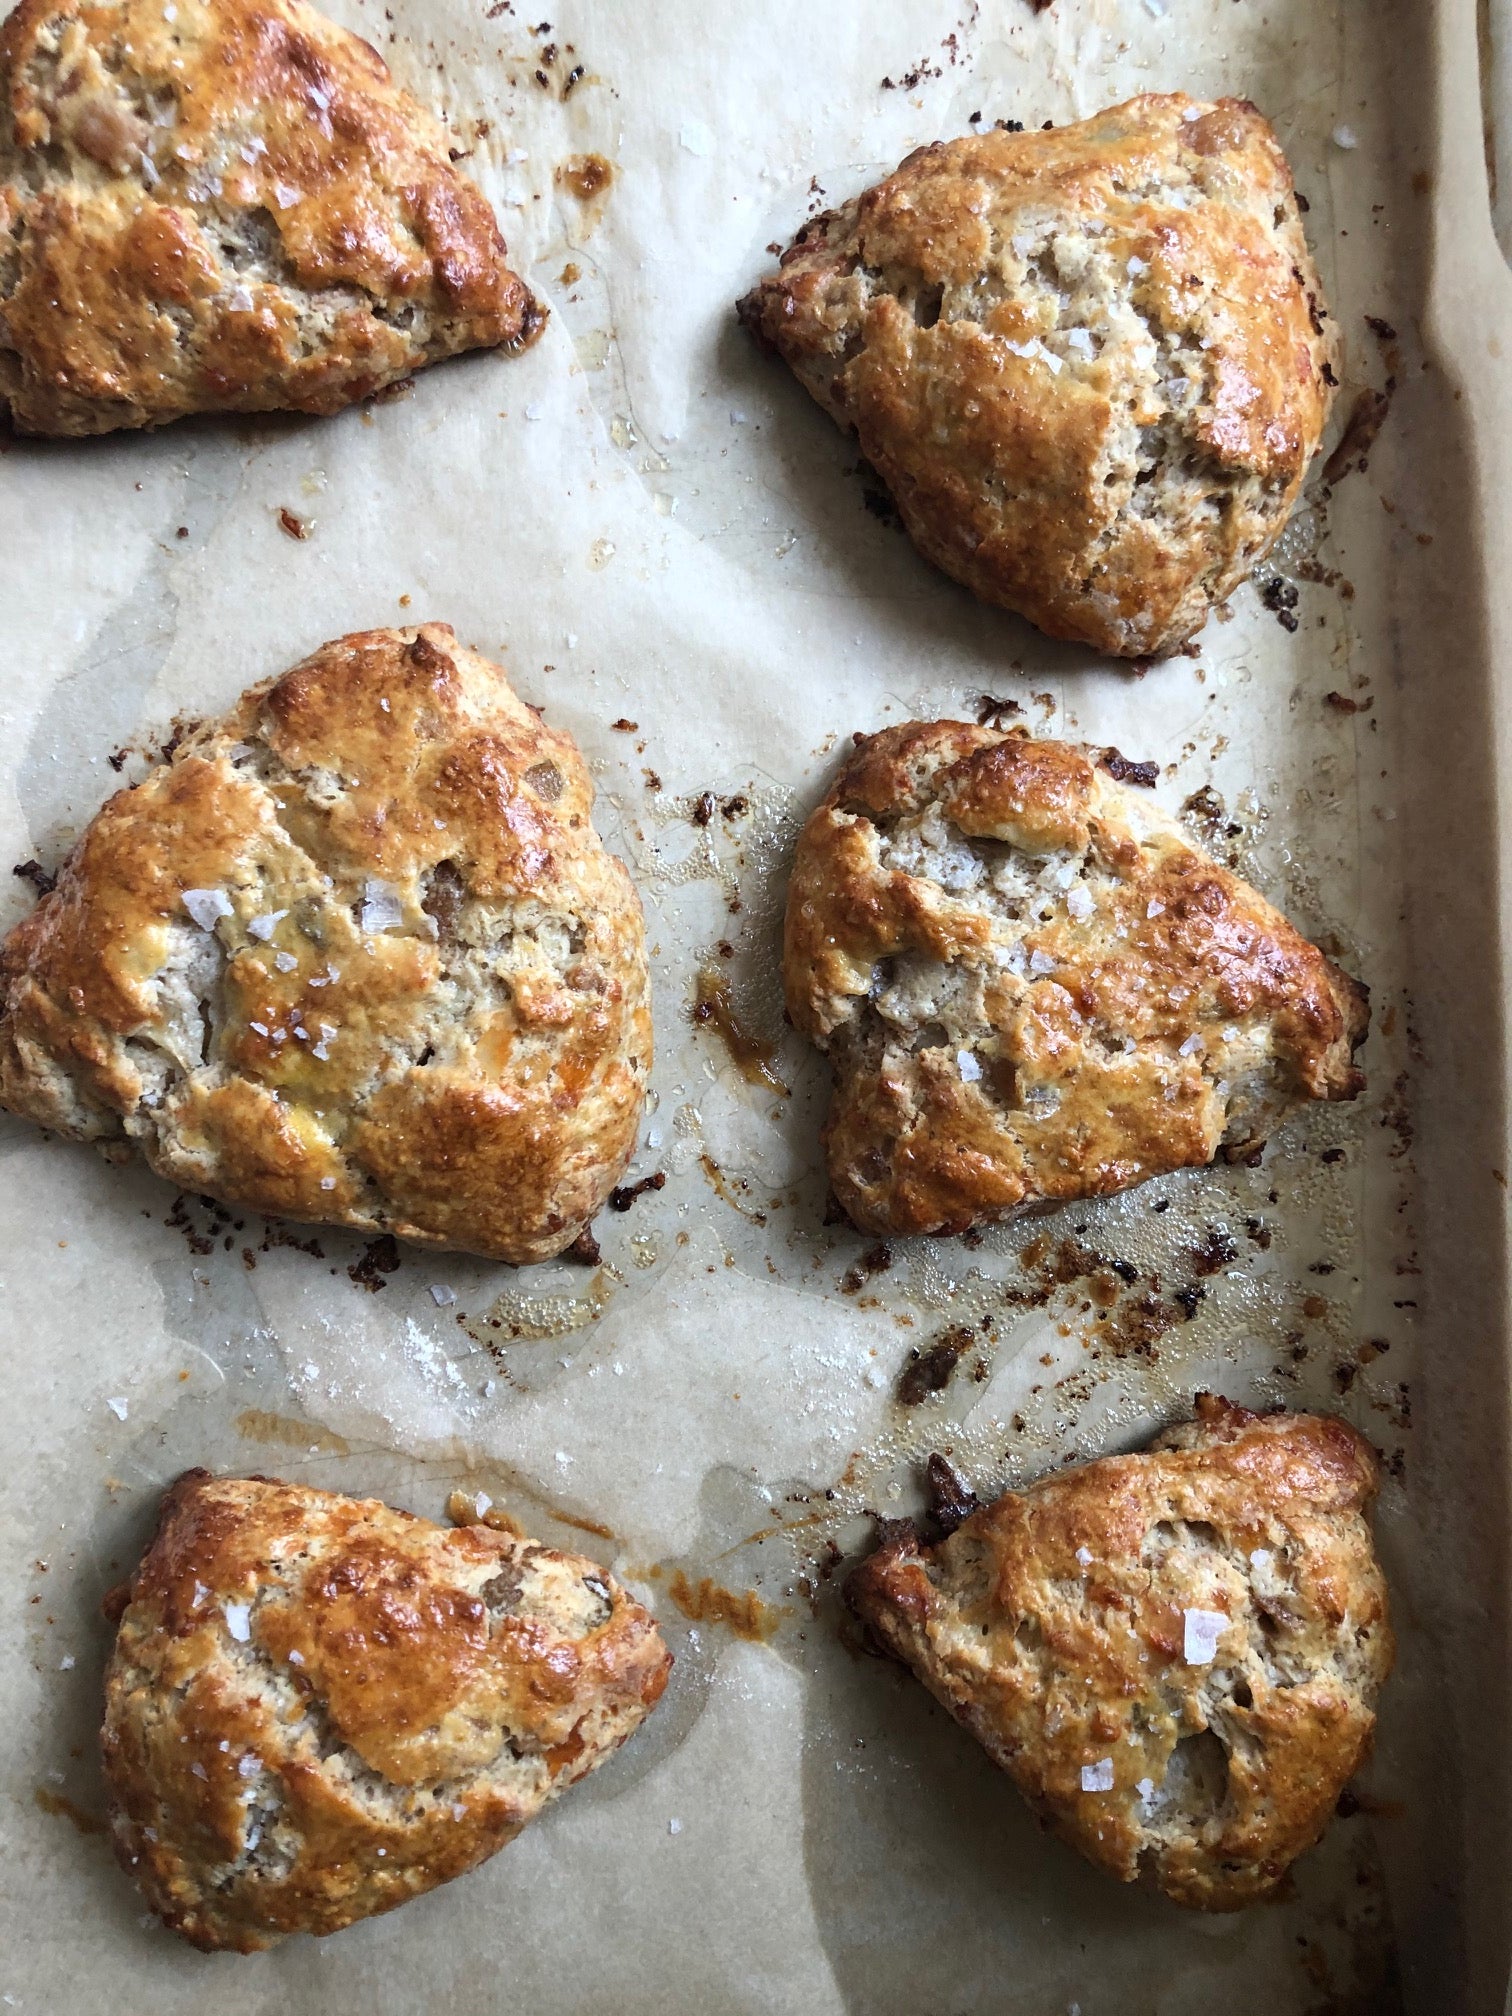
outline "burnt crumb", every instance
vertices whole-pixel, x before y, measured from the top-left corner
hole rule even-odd
[[[1260,598],[1264,607],[1276,614],[1278,622],[1290,633],[1295,633],[1299,626],[1299,619],[1295,613],[1299,600],[1299,590],[1294,583],[1278,575],[1271,577],[1260,590]]]
[[[945,1456],[931,1451],[926,1464],[926,1484],[931,1512],[947,1536],[954,1531],[978,1508],[979,1502],[975,1494]]]
[[[561,100],[566,101],[585,74],[585,67],[581,64],[577,64],[572,68],[563,82],[560,94]]]
[[[913,1407],[946,1388],[961,1358],[976,1342],[975,1332],[964,1326],[952,1326],[924,1350],[914,1349],[898,1381],[895,1398],[900,1406]]]
[[[662,1189],[667,1181],[665,1172],[657,1171],[629,1186],[618,1186],[611,1191],[608,1201],[609,1209],[620,1213],[628,1212],[639,1197]]]
[[[743,794],[736,794],[723,801],[720,808],[722,817],[728,820],[738,819],[750,810],[750,800]]]
[[[974,126],[980,125],[982,117],[982,112],[978,110],[970,114],[967,123]]]
[[[602,1259],[601,1250],[590,1226],[585,1226],[574,1241],[565,1249],[561,1257],[569,1263],[598,1267]]]
[[[1198,1306],[1206,1295],[1206,1288],[1198,1283],[1190,1283],[1174,1292],[1173,1299],[1183,1312],[1183,1320],[1190,1321],[1195,1318]]]
[[[408,397],[415,387],[415,378],[411,375],[400,378],[377,390],[372,396],[372,403],[377,404],[397,403]],[[307,531],[294,535],[302,538],[307,536]],[[469,158],[464,155],[454,155],[453,158]]]
[[[820,1223],[826,1227],[849,1224],[849,1219],[832,1190],[827,1190]]]
[[[693,821],[696,825],[707,827],[711,822],[716,812],[716,802],[713,793],[705,790],[695,802],[691,815]]]
[[[1011,718],[1022,715],[1023,709],[1020,703],[1010,698],[995,696],[984,691],[975,698],[973,705],[977,725],[1003,729]]]
[[[1300,190],[1296,190],[1294,194],[1299,212],[1304,215],[1309,214],[1311,207],[1310,202]]]
[[[1159,780],[1159,764],[1154,761],[1133,761],[1127,758],[1115,747],[1109,746],[1103,750],[1099,758],[1099,766],[1117,781],[1152,789]]]
[[[1188,1253],[1188,1263],[1197,1277],[1211,1277],[1233,1263],[1238,1257],[1238,1246],[1226,1232],[1213,1228]]]
[[[258,1250],[266,1254],[276,1248],[287,1248],[302,1252],[319,1261],[325,1258],[324,1248],[318,1238],[300,1235],[280,1220],[265,1220],[263,1237]],[[235,1229],[241,1229],[242,1220],[235,1220]]]
[[[189,538],[189,528],[186,526],[180,526],[176,528],[175,537],[181,540]]]
[[[1211,785],[1206,785],[1183,801],[1181,812],[1195,822],[1201,835],[1208,846],[1216,851],[1221,839],[1237,839],[1244,830],[1239,823],[1229,819],[1224,802]]]
[[[1369,711],[1373,705],[1373,696],[1361,701],[1337,691],[1330,691],[1325,696],[1325,704],[1339,712],[1351,715]]]
[[[895,80],[890,76],[883,76],[880,89],[912,91],[927,79],[938,79],[943,73],[941,66],[922,61]]]
[[[397,1243],[393,1235],[385,1234],[369,1243],[360,1259],[347,1268],[349,1279],[371,1292],[379,1292],[388,1284],[383,1277],[394,1272],[401,1262]]]
[[[1336,1392],[1342,1396],[1350,1390],[1358,1375],[1358,1365],[1346,1363],[1336,1367],[1332,1375],[1332,1379]]]
[[[287,507],[280,507],[278,514],[278,523],[281,530],[290,538],[297,541],[304,541],[309,537],[309,524]]]
[[[1378,340],[1384,343],[1395,342],[1399,335],[1394,326],[1383,318],[1367,314],[1364,319],[1368,327]]]
[[[636,733],[639,729],[639,723],[625,717],[620,717],[610,725],[614,731],[625,733]]]
[[[647,789],[653,793],[659,793],[663,788],[663,781],[658,773],[650,767],[643,767],[643,775]]]
[[[870,1277],[887,1271],[891,1268],[893,1258],[890,1246],[883,1241],[867,1250],[845,1274],[840,1284],[841,1292],[848,1295],[858,1294]]]
[[[1323,482],[1335,486],[1353,469],[1364,469],[1369,452],[1386,419],[1390,404],[1390,393],[1364,388],[1357,395],[1340,439],[1325,463],[1322,472]]]
[[[1010,133],[1022,133],[1025,129],[1022,121],[1014,120],[996,120],[993,129]]]
[[[1325,360],[1321,366],[1321,375],[1325,383],[1332,388],[1336,388],[1340,382],[1331,364]]]
[[[39,898],[50,894],[56,883],[56,876],[45,869],[40,862],[33,858],[13,865],[11,873],[16,877],[31,884]]]
[[[1246,1217],[1245,1226],[1247,1234],[1256,1247],[1263,1251],[1270,1249],[1273,1237],[1271,1229],[1263,1220],[1257,1217]]]
[[[130,752],[124,747],[119,747],[108,755],[106,759],[111,768],[118,773],[123,769]]]
[[[1332,1165],[1344,1161],[1346,1157],[1346,1150],[1339,1147],[1332,1147],[1321,1152],[1320,1159],[1325,1165]]]
[[[213,1251],[220,1228],[217,1223],[208,1235],[199,1231],[190,1217],[186,1195],[180,1194],[174,1200],[168,1215],[163,1221],[166,1226],[182,1233],[191,1251],[196,1254],[207,1255]]]

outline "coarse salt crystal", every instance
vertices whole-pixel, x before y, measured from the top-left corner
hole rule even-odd
[[[196,1760],[190,1767],[191,1774],[201,1780],[208,1781],[208,1774],[203,1764]]]
[[[265,942],[271,938],[278,922],[289,913],[286,907],[275,911],[260,914],[248,920],[247,929],[250,936]]]
[[[228,306],[234,311],[244,312],[253,308],[253,297],[249,289],[239,284],[231,292],[228,298]]]
[[[126,1397],[117,1396],[108,1398],[106,1402],[107,1407],[123,1422],[128,1418],[129,1404]]]
[[[466,1817],[466,1808],[464,1804],[460,1803],[454,1803],[451,1808],[451,1813],[454,1820],[460,1821]]]
[[[474,1508],[475,1516],[480,1519],[490,1508],[493,1502],[490,1495],[485,1492],[479,1491],[474,1498]]]
[[[65,1654],[59,1662],[59,1671],[65,1671],[72,1670],[76,1663],[75,1654]]]
[[[681,1819],[675,1817],[668,1820],[668,1831],[669,1835],[678,1835],[682,1830],[682,1823]]]
[[[1056,962],[1053,957],[1036,948],[1031,954],[1029,960],[1029,970],[1032,975],[1043,976],[1055,970]]]
[[[222,1608],[228,1632],[235,1642],[246,1643],[250,1638],[250,1605],[246,1603],[225,1603]]]
[[[1194,1033],[1186,1038],[1179,1047],[1178,1054],[1182,1056],[1191,1056],[1203,1050],[1205,1046],[1201,1035]]]
[[[1135,1789],[1144,1807],[1148,1808],[1153,1801],[1155,1790],[1154,1781],[1147,1776],[1136,1781]]]
[[[1149,262],[1136,255],[1130,255],[1127,264],[1127,272],[1132,277],[1138,277],[1149,270]]]
[[[1229,1620],[1225,1613],[1200,1609],[1187,1609],[1183,1611],[1184,1627],[1184,1641],[1183,1656],[1188,1665],[1203,1666],[1212,1664],[1215,1656],[1219,1639]]]
[[[1358,137],[1349,125],[1342,123],[1333,128],[1331,138],[1336,146],[1345,151],[1351,151],[1357,148],[1359,144]]]
[[[707,157],[713,153],[715,144],[714,136],[710,128],[700,120],[691,117],[682,123],[679,136],[682,147],[687,151],[699,157]]]
[[[299,200],[299,190],[280,181],[276,181],[273,186],[272,194],[279,209],[283,210],[293,207]]]
[[[404,914],[402,902],[396,887],[378,878],[368,878],[364,883],[364,895],[358,924],[364,934],[381,932],[402,924]]]
[[[1095,354],[1095,344],[1090,330],[1083,328],[1073,328],[1063,332],[1066,346],[1084,359],[1091,359]]]
[[[301,1666],[305,1663],[303,1655],[297,1648],[291,1648],[287,1655],[288,1663],[295,1666]]]
[[[207,932],[213,930],[218,919],[233,914],[233,906],[222,888],[197,888],[183,890],[182,897],[184,907],[196,925]]]
[[[524,418],[530,422],[539,422],[544,416],[544,409],[540,404],[532,402],[527,404],[524,409]]]
[[[966,1082],[976,1082],[982,1078],[982,1067],[977,1057],[970,1050],[962,1050],[957,1053],[957,1060],[960,1077]]]
[[[332,1176],[321,1177],[319,1186],[322,1191],[330,1191],[336,1187],[336,1178]],[[317,1049],[313,1054],[320,1055],[321,1051]]]
[[[277,969],[286,973],[294,970],[298,964],[297,956],[282,950],[275,952],[274,962]]]
[[[1091,1551],[1086,1546],[1081,1546],[1076,1549],[1075,1557],[1078,1563],[1083,1567],[1090,1565],[1093,1559]]]
[[[249,1752],[242,1755],[238,1761],[237,1767],[238,1773],[242,1778],[249,1778],[257,1775],[262,1767],[262,1761],[256,1753]]]
[[[1248,1558],[1253,1569],[1263,1571],[1271,1566],[1274,1558],[1271,1550],[1262,1548],[1251,1551]]]
[[[555,1454],[555,1462],[562,1467],[568,1467],[574,1460],[568,1452],[559,1449]]]
[[[1162,901],[1153,898],[1148,901],[1146,912],[1147,918],[1154,918],[1164,913],[1166,907]]]
[[[442,1307],[449,1306],[456,1302],[457,1296],[455,1289],[448,1284],[440,1283],[432,1283],[428,1289],[435,1304]]]
[[[269,1030],[268,1025],[258,1020],[251,1020],[248,1026],[255,1032],[264,1037],[269,1036]]]
[[[575,650],[578,644],[578,634],[570,631],[568,631],[565,636],[566,649]]]
[[[1076,883],[1066,894],[1066,908],[1074,919],[1084,920],[1092,915],[1095,907],[1094,900],[1090,892],[1084,884]]]
[[[1230,1025],[1221,1031],[1223,1040],[1230,1043],[1237,1041],[1240,1037],[1241,1031],[1237,1025]]]
[[[1080,1784],[1083,1792],[1110,1792],[1114,1786],[1114,1766],[1112,1757],[1108,1757],[1090,1764],[1083,1764],[1080,1769]]]

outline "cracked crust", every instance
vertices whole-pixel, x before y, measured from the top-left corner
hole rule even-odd
[[[1176,650],[1264,556],[1284,525],[1326,422],[1335,381],[1335,344],[1285,158],[1268,123],[1244,100],[1201,103],[1175,95],[1138,97],[1075,125],[1024,134],[996,131],[920,148],[872,190],[807,224],[780,263],[740,304],[740,317],[859,444],[892,491],[908,531],[926,557],[984,599],[1022,614],[1048,633],[1128,657]]]
[[[546,311],[505,263],[505,246],[485,197],[450,162],[446,132],[400,88],[370,45],[295,0],[24,0],[0,28],[0,407],[24,433],[79,435],[160,424],[197,411],[336,411],[434,360],[481,347],[523,348],[543,326]]]
[[[1116,783],[1088,749],[945,720],[894,726],[861,742],[799,837],[787,902],[783,978],[791,1021],[829,1056],[837,1079],[824,1139],[833,1192],[854,1225],[871,1234],[957,1233],[1037,1205],[1109,1193],[1173,1169],[1251,1155],[1297,1104],[1354,1098],[1365,1082],[1352,1060],[1369,1024],[1365,991],[1308,942],[1250,886],[1206,856],[1144,790]]]
[[[275,1216],[346,1225],[524,1264],[563,1250],[601,1206],[632,1154],[653,1049],[642,910],[628,874],[593,831],[591,781],[577,745],[517,699],[501,670],[459,643],[446,625],[354,634],[325,646],[280,679],[249,689],[225,719],[191,734],[167,762],[101,809],[46,896],[0,948],[0,1103],[52,1130],[141,1151],[154,1170],[182,1188]]]
[[[1180,1905],[1233,1910],[1273,1892],[1291,1863],[1323,1834],[1344,1784],[1369,1754],[1376,1698],[1393,1662],[1386,1592],[1365,1515],[1379,1478],[1371,1446],[1343,1421],[1298,1413],[1259,1417],[1203,1394],[1196,1421],[1157,1438],[1144,1453],[1102,1459],[1058,1474],[977,1511],[938,1547],[923,1546],[908,1521],[893,1525],[847,1585],[853,1606],[880,1639],[975,1737],[1056,1833],[1124,1882],[1144,1875]]]
[[[297,1930],[323,1935],[400,1904],[476,1866],[512,1839],[548,1802],[591,1771],[636,1729],[661,1695],[672,1662],[647,1612],[592,1561],[473,1523],[451,1531],[385,1505],[257,1478],[217,1479],[200,1469],[183,1475],[164,1497],[157,1534],[133,1579],[105,1676],[104,1763],[115,1852],[161,1919],[201,1949],[258,1950]]]

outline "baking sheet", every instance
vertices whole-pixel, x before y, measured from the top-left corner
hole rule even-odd
[[[12,1346],[0,1435],[0,1700],[6,1704],[0,1994],[21,2009],[605,2012],[1226,2012],[1499,2008],[1505,1985],[1505,1722],[1506,1384],[1501,1341],[1503,1110],[1486,499],[1488,293],[1451,238],[1483,230],[1472,9],[1270,0],[924,4],[554,6],[537,20],[473,0],[346,0],[336,7],[450,123],[553,320],[524,359],[474,358],[421,375],[408,395],[332,421],[198,425],[77,445],[7,443],[0,464],[6,661],[0,859],[54,861],[177,713],[203,714],[345,629],[437,617],[503,661],[595,766],[604,835],[631,862],[647,903],[659,1017],[655,1092],[634,1174],[667,1180],[598,1224],[604,1265],[523,1271],[408,1251],[375,1291],[352,1278],[364,1241],[222,1220],[147,1176],[4,1122],[0,1260]],[[732,303],[804,217],[970,117],[1068,120],[1138,89],[1253,97],[1287,143],[1345,345],[1341,419],[1361,386],[1396,388],[1369,470],[1310,496],[1273,569],[1298,587],[1295,635],[1246,587],[1188,657],[1138,673],[1049,642],[933,575],[872,509],[853,447],[733,323]],[[774,968],[786,851],[850,733],[917,715],[975,715],[983,694],[1017,703],[1027,724],[1161,760],[1160,793],[1372,986],[1367,1097],[1289,1125],[1258,1169],[1183,1176],[984,1237],[876,1248],[822,1219],[823,1069],[782,1026]],[[270,1471],[440,1514],[459,1483],[609,1563],[655,1606],[679,1660],[666,1700],[636,1741],[489,1866],[382,1921],[252,1958],[199,1957],[153,1926],[98,1835],[99,1598],[143,1544],[160,1487],[188,1464]],[[1043,1835],[978,1751],[902,1672],[856,1656],[841,1626],[835,1563],[866,1543],[869,1513],[914,1509],[922,1454],[944,1447],[981,1489],[1143,1439],[1209,1384],[1240,1400],[1338,1407],[1387,1454],[1379,1522],[1402,1648],[1362,1795],[1272,1907],[1208,1921],[1109,1883]],[[770,1043],[781,1090],[751,1084],[689,1008],[701,965],[727,973],[741,1024]],[[912,1353],[966,1322],[979,1338],[942,1394],[905,1409],[894,1396]],[[609,190],[584,202],[556,172],[589,152],[612,164]]]

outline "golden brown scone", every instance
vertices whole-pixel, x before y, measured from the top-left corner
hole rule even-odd
[[[0,405],[20,431],[77,436],[152,425],[208,410],[333,412],[434,360],[478,347],[522,348],[544,324],[545,311],[505,263],[505,246],[485,197],[449,161],[447,134],[394,80],[374,49],[299,0],[23,0],[0,30]]]
[[[591,823],[593,788],[577,745],[517,699],[503,673],[440,625],[354,634],[325,646],[281,678],[249,689],[225,719],[189,735],[169,761],[104,805],[45,897],[0,947],[0,1103],[48,1128],[105,1144],[136,1144],[156,1171],[183,1188],[276,1216],[349,1225],[525,1264],[563,1250],[598,1210],[632,1154],[652,1049],[643,915],[627,871],[603,847]]]
[[[1056,1833],[1125,1882],[1145,1874],[1178,1903],[1220,1911],[1261,1899],[1325,1829],[1344,1784],[1369,1753],[1375,1701],[1393,1661],[1386,1592],[1365,1515],[1379,1480],[1371,1445],[1343,1421],[1305,1414],[1258,1416],[1203,1394],[1196,1421],[1159,1436],[1147,1451],[1072,1468],[976,1511],[937,1547],[923,1546],[908,1521],[884,1527],[882,1546],[849,1579],[850,1600],[877,1636],[975,1737]]]
[[[740,304],[740,316],[859,444],[894,493],[906,527],[924,555],[986,600],[1021,613],[1047,632],[1126,657],[1170,652],[1191,636],[1269,549],[1288,515],[1329,413],[1336,351],[1287,164],[1269,124],[1244,100],[1198,103],[1175,94],[1139,97],[1060,130],[985,133],[916,150],[880,185],[806,225],[780,263]]]
[[[1367,1031],[1366,994],[1252,889],[1201,851],[1144,790],[1116,782],[1092,750],[947,721],[899,724],[862,741],[799,836],[786,911],[784,982],[791,1021],[829,1054],[837,1082],[824,1139],[834,1195],[857,1228],[877,1234],[956,1233],[1036,1204],[1107,1194],[1166,1171],[1255,1152],[1278,1121],[1301,1101],[1351,1099],[1365,1083],[1351,1058]]]
[[[256,1478],[220,1478],[191,1470],[165,1494],[157,1533],[133,1579],[105,1678],[104,1760],[116,1852],[162,1920],[201,1949],[258,1950],[297,1930],[323,1935],[396,1906],[480,1864],[633,1733],[661,1695],[672,1662],[647,1612],[592,1561],[473,1523],[451,1531],[382,1504]]]

